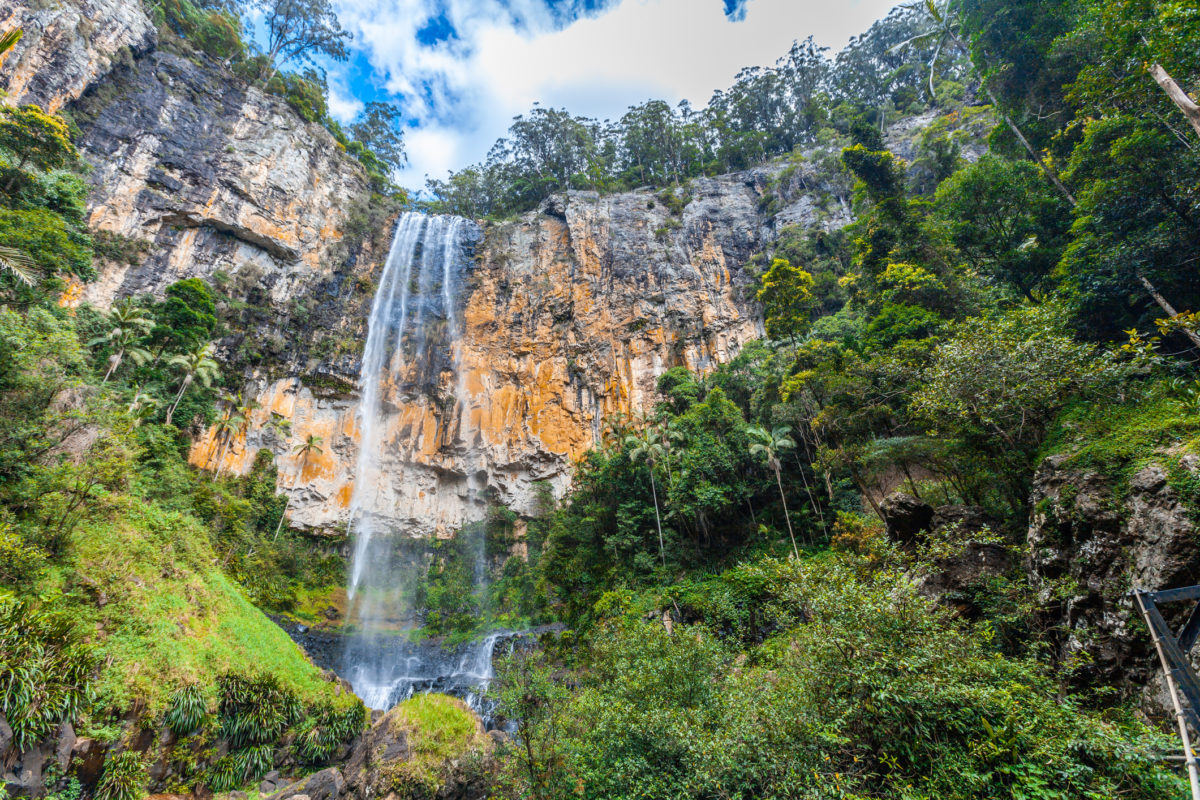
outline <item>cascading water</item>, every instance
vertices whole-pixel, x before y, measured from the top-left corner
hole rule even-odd
[[[359,432],[360,448],[350,508],[350,523],[354,544],[348,588],[348,635],[341,672],[368,706],[383,710],[419,691],[444,691],[459,695],[481,711],[481,694],[490,679],[492,650],[504,634],[492,634],[481,642],[451,651],[410,641],[405,632],[415,626],[412,589],[425,564],[419,553],[413,555],[413,536],[395,521],[412,515],[400,507],[387,478],[388,466],[414,457],[412,443],[395,440],[385,418],[405,400],[421,395],[432,397],[446,387],[454,392],[452,409],[439,420],[439,443],[459,448],[471,490],[471,453],[456,294],[467,262],[465,243],[472,223],[460,218],[409,213],[401,216],[372,306],[360,380]],[[485,582],[486,567],[482,539],[476,558],[477,588]],[[446,370],[454,371],[449,387],[439,386]]]

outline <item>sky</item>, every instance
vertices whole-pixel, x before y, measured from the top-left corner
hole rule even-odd
[[[741,67],[772,64],[797,40],[811,36],[835,52],[898,4],[895,0],[333,0],[343,26],[355,35],[349,61],[328,65],[331,115],[349,123],[368,99],[398,102],[407,118],[406,141],[410,164],[398,177],[402,185],[421,188],[427,175],[438,178],[483,159],[496,139],[504,135],[515,116],[527,112],[535,103],[598,119],[618,119],[629,106],[653,99],[704,106],[714,90],[729,86]]]

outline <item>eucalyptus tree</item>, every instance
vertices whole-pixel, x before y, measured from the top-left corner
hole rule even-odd
[[[905,7],[925,12],[932,24],[931,28],[894,47],[897,52],[915,44],[932,45],[932,54],[928,65],[930,93],[934,94],[934,79],[939,61],[949,50],[969,54],[970,48],[962,38],[962,21],[950,0],[917,0]],[[984,76],[979,85],[988,97],[994,109],[1050,182],[1073,206],[1077,204],[1076,198],[1063,182],[1057,171],[1031,143],[1025,134],[1008,113],[988,84],[986,77],[987,70],[983,69]]]
[[[353,38],[350,32],[343,30],[330,0],[260,0],[255,4],[261,9],[266,27],[267,49],[264,69],[269,67],[271,71],[263,77],[266,84],[287,62],[312,63],[318,57],[325,57],[335,61],[345,61],[349,55],[347,44]]]
[[[799,558],[795,537],[781,479],[782,466],[779,456],[780,450],[793,449],[797,446],[790,436],[791,430],[785,426],[777,427],[769,431],[761,426],[751,426],[747,432],[752,442],[749,449],[750,455],[764,457],[768,466],[774,473],[784,510],[794,557]]]
[[[172,424],[173,415],[186,391],[197,379],[206,387],[210,386],[219,374],[219,366],[212,356],[214,348],[212,344],[197,343],[190,351],[172,356],[167,361],[167,366],[179,370],[183,375],[178,393],[168,410],[165,421],[167,425]]]
[[[93,346],[104,344],[112,347],[113,351],[108,360],[108,368],[101,383],[105,384],[122,363],[126,356],[138,366],[150,360],[151,354],[148,350],[140,346],[139,342],[153,329],[156,320],[145,311],[127,299],[115,305],[108,315],[108,321],[111,327],[107,333],[90,341],[88,345]]]
[[[407,161],[401,125],[402,115],[398,107],[390,103],[372,101],[367,104],[357,120],[347,130],[358,141],[364,145],[385,165],[392,170],[397,170],[403,167]]]

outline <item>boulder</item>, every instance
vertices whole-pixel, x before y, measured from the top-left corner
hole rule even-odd
[[[335,800],[342,792],[346,782],[341,771],[334,766],[308,776],[279,790],[268,796],[265,800]]]
[[[930,530],[934,517],[934,509],[926,502],[906,493],[896,492],[885,498],[880,505],[880,511],[884,520],[888,538],[905,547],[911,547],[917,543],[922,533]]]
[[[1002,576],[1014,567],[1014,557],[1011,549],[999,543],[967,541],[958,547],[953,555],[937,560],[930,572],[921,579],[919,587],[922,594],[955,607],[961,616],[968,618],[977,618],[980,610],[974,600],[975,592],[990,578]]]

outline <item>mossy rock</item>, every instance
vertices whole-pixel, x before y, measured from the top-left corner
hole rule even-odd
[[[439,694],[420,694],[390,710],[375,726],[376,758],[385,758],[386,741],[404,742],[405,757],[394,759],[380,765],[378,786],[381,796],[393,791],[401,800],[424,800],[444,795],[448,786],[472,781],[486,765],[491,754],[492,740],[486,734],[480,720],[462,700]]]

